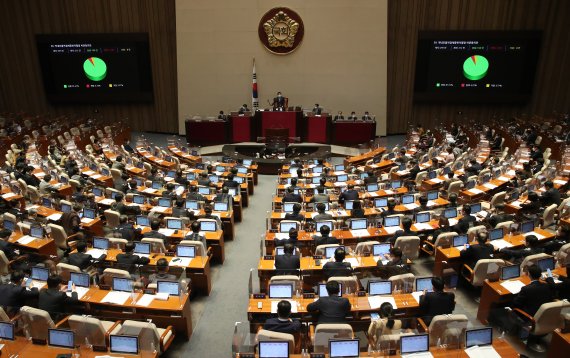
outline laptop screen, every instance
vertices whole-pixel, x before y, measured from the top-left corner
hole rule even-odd
[[[198,193],[204,195],[209,195],[210,193],[210,189],[207,187],[198,187]]]
[[[98,237],[94,237],[93,240],[93,248],[99,249],[106,250],[108,249],[110,244],[108,239],[106,238]]]
[[[217,165],[215,170],[217,171],[215,172],[223,172],[221,173],[225,172],[226,169],[225,166],[219,165]]]
[[[32,279],[35,280],[43,281],[47,281],[47,280],[49,276],[49,269],[41,267],[32,267],[31,276]]]
[[[466,235],[458,235],[453,237],[453,247],[460,247],[467,244],[468,242],[468,236]]]
[[[520,275],[520,265],[512,265],[508,266],[503,266],[501,269],[501,280],[507,280],[521,276]]]
[[[345,166],[343,165],[335,165],[334,168],[335,171],[343,171],[345,170]]]
[[[157,181],[153,181],[151,184],[151,188],[157,190],[161,189],[162,187],[162,183]]]
[[[333,230],[334,226],[334,222],[331,220],[327,220],[329,221],[320,221],[316,222],[316,231],[319,232],[320,232],[321,227],[326,226],[328,226],[330,230]]]
[[[428,178],[431,179],[435,179],[437,176],[437,172],[433,170],[431,171],[429,171],[428,174]]]
[[[391,294],[392,290],[392,285],[391,281],[369,281],[368,284],[368,291],[369,295],[387,295]]]
[[[274,284],[270,284],[269,287],[269,298],[292,298],[293,296],[293,285],[291,284],[280,283],[276,283]]]
[[[521,224],[521,231],[522,233],[526,233],[534,231],[534,221],[526,221]]]
[[[423,335],[403,336],[401,337],[400,346],[400,354],[407,354],[421,352],[425,352],[429,351],[429,334],[421,334]]]
[[[554,270],[555,266],[555,262],[553,257],[547,257],[549,258],[545,258],[538,260],[537,264],[540,268],[542,272],[544,272],[548,270],[546,269]]]
[[[333,246],[331,247],[326,247],[325,250],[325,256],[328,260],[329,259],[333,257],[335,252],[338,248],[346,249],[345,248],[344,246]]]
[[[447,175],[447,174],[451,172],[451,168],[450,166],[446,166],[445,168],[444,166],[443,173]]]
[[[15,223],[9,220],[4,220],[3,223],[4,228],[11,231],[14,231],[15,227]]]
[[[374,200],[374,206],[378,208],[381,207],[387,207],[387,203],[388,199],[386,198],[377,198],[375,199]]]
[[[159,198],[158,201],[158,206],[163,207],[170,207],[171,205],[171,199],[169,198]]]
[[[134,253],[137,254],[142,254],[146,255],[150,254],[151,249],[151,245],[150,243],[136,242],[135,244]]]
[[[146,216],[137,216],[136,219],[136,224],[139,226],[150,226],[150,221],[148,217]]]
[[[63,203],[61,205],[61,211],[64,213],[70,213],[72,209],[71,205]]]
[[[416,278],[416,291],[433,291],[432,281],[432,277],[425,277],[421,278]]]
[[[320,179],[322,178],[318,177],[313,177],[312,180],[312,184],[318,184],[320,183]]]
[[[14,340],[14,323],[8,322],[0,322],[0,339],[13,340]]]
[[[279,231],[282,233],[287,233],[293,228],[297,229],[297,223],[295,222],[281,221]]]
[[[379,190],[378,184],[376,183],[370,183],[372,184],[367,184],[366,189],[369,192],[374,192]]]
[[[196,255],[196,248],[195,246],[177,245],[177,251],[176,256],[181,257],[194,258]]]
[[[144,204],[145,200],[144,196],[140,195],[133,195],[133,203],[141,205]]]
[[[115,291],[131,292],[133,289],[133,280],[128,278],[113,277],[112,284],[112,289]]]
[[[422,223],[429,222],[430,220],[430,213],[428,212],[421,212],[416,214],[416,223]]]
[[[182,229],[183,223],[182,225],[182,220],[178,219],[167,219],[167,228],[170,229],[177,230]]]
[[[389,253],[390,251],[391,246],[390,243],[382,243],[380,244],[374,244],[373,247],[373,256],[382,256]]]
[[[277,256],[286,254],[284,252],[284,247],[280,246],[275,248],[275,255]]]
[[[492,333],[493,327],[487,327],[489,328],[474,329],[466,331],[465,345],[467,349],[468,348],[476,345],[479,346],[488,345],[492,344],[492,338],[493,334]]]
[[[345,340],[329,340],[329,358],[346,358],[359,357],[359,339],[349,339]]]
[[[260,341],[258,345],[259,358],[289,358],[289,341]]]
[[[457,217],[457,208],[448,208],[444,210],[444,217],[448,219]]]
[[[394,189],[398,189],[400,188],[402,184],[401,181],[397,180],[391,182],[391,188]]]
[[[138,336],[113,335],[110,335],[110,349],[111,353],[118,353],[135,354],[139,354],[138,341]]]
[[[283,204],[283,210],[285,213],[289,213],[293,212],[293,207],[295,203],[292,202],[288,202]]]
[[[427,193],[427,197],[428,201],[432,201],[438,199],[439,195],[438,191],[428,191]]]
[[[74,332],[70,330],[54,329],[48,329],[48,345],[52,346],[68,348],[74,349]]]
[[[353,209],[354,201],[352,200],[346,200],[344,204],[344,208],[347,210],[351,210]]]
[[[238,173],[243,174],[247,174],[248,169],[245,167],[239,167],[237,168],[238,172]]]
[[[192,173],[187,173],[186,175],[186,179],[190,181],[195,180],[195,173],[191,172]]]
[[[179,288],[179,282],[175,281],[157,281],[157,292],[160,293],[167,293],[172,296],[178,296],[180,291]]]
[[[415,198],[414,195],[403,195],[401,200],[402,204],[407,205],[405,204],[410,204],[415,202]]]
[[[90,285],[90,278],[89,274],[85,273],[70,272],[70,281],[72,281],[76,286],[88,288]]]
[[[217,183],[219,181],[219,177],[216,175],[208,175],[209,180],[213,183]]]
[[[185,207],[186,209],[195,210],[199,210],[199,205],[198,201],[192,200],[187,200],[185,203]]]
[[[350,229],[353,230],[366,229],[367,227],[367,219],[363,218],[365,219],[354,219],[350,220]]]
[[[312,172],[315,173],[322,173],[323,171],[323,167],[321,166],[315,166],[314,168],[313,166]]]
[[[201,221],[200,224],[200,230],[202,231],[215,232],[216,230],[216,222],[214,221]]]
[[[387,227],[399,226],[400,224],[400,217],[398,216],[388,216],[387,218],[386,216],[384,222],[385,220],[384,226]]]
[[[489,234],[489,237],[490,241],[502,239],[504,237],[504,233],[502,228],[498,228],[496,229],[492,229]]]
[[[228,202],[214,202],[214,206],[213,210],[216,211],[228,211]]]
[[[97,197],[99,197],[103,196],[103,190],[100,188],[98,188],[96,187],[92,189],[93,194]]]
[[[348,175],[338,175],[337,178],[337,182],[346,182],[348,179]]]
[[[318,293],[319,297],[328,297],[328,292],[326,289],[326,284],[322,283],[321,282],[318,286]],[[339,291],[338,295],[339,297],[342,296],[343,289],[342,288],[342,283],[339,283]]]
[[[471,214],[475,214],[481,211],[482,207],[481,203],[473,203],[475,204],[471,204]]]
[[[115,191],[112,191],[111,194],[111,199],[115,200],[117,195],[119,194],[123,194]]]
[[[50,199],[45,197],[43,197],[42,200],[42,206],[46,207],[51,208],[51,206],[52,204]]]
[[[94,209],[88,208],[84,208],[83,211],[83,217],[86,218],[91,219],[95,219],[96,215],[96,211]]]

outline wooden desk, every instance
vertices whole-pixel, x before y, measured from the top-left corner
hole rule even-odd
[[[97,185],[101,185],[107,187],[113,187],[113,180],[111,176],[107,176],[103,175],[97,171],[94,171],[87,167],[85,167],[81,169],[81,175],[88,177],[90,180],[94,181]]]
[[[194,156],[190,154],[179,149],[178,147],[170,145],[171,146],[167,146],[168,150],[174,154],[177,158],[184,162],[191,164],[201,163],[203,159],[199,156]]]
[[[156,157],[149,152],[143,147],[136,147],[136,151],[139,155],[141,157],[146,161],[150,163],[166,170],[175,170],[177,165],[177,163],[176,162],[172,162],[166,161],[160,158]]]
[[[24,244],[19,243],[18,240],[24,235],[19,231],[14,231],[11,235],[8,241],[16,246],[24,252],[33,252],[43,256],[57,256],[57,249],[54,240],[50,238],[36,239],[28,243]]]
[[[565,356],[570,350],[570,333],[561,333],[560,329],[556,329],[552,334],[552,338],[548,349],[548,353],[547,358],[557,358]]]
[[[386,151],[386,147],[380,147],[375,149],[374,149],[365,153],[355,156],[346,158],[344,161],[344,165],[348,165],[357,166],[364,164],[369,160],[375,158],[373,157],[381,155]]]

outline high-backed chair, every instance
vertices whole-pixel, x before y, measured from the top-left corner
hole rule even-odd
[[[538,263],[539,260],[552,257],[552,256],[545,253],[537,253],[539,254],[530,255],[525,257],[521,263],[520,266],[522,272],[527,272],[529,267],[533,265]]]
[[[46,342],[49,328],[55,328],[56,326],[52,319],[47,311],[46,311],[28,306],[24,306],[20,309],[21,317],[24,327],[24,331],[26,332],[35,340]]]
[[[473,241],[474,239],[476,234],[481,231],[485,231],[486,229],[487,228],[483,225],[477,225],[479,226],[474,226],[468,229],[467,232],[468,237],[469,241]]]
[[[556,329],[563,328],[564,324],[563,314],[570,309],[570,304],[566,301],[556,301],[542,304],[534,316],[532,316],[520,309],[516,308],[514,310],[515,312],[526,320],[531,324],[530,336],[527,342],[527,347],[536,352],[544,352],[545,348],[540,343],[540,337],[544,336],[551,333]]]
[[[267,341],[285,341],[289,342],[289,354],[293,354],[295,351],[295,337],[291,334],[276,332],[262,329],[257,332],[256,339],[256,343]]]
[[[565,267],[568,262],[569,264],[570,260],[570,243],[566,243],[568,244],[565,244],[560,248],[556,254],[555,258],[557,263],[559,267]]]
[[[56,265],[57,272],[61,277],[63,281],[69,281],[70,279],[70,273],[73,272],[77,273],[81,273],[81,269],[77,266],[61,262]]]
[[[127,320],[123,322],[120,334],[127,335],[135,335],[139,337],[139,341],[143,350],[151,351],[155,350],[160,354],[166,352],[175,337],[175,335],[171,325],[166,328],[157,328],[155,323]]]
[[[557,204],[552,204],[545,209],[541,219],[542,219],[542,225],[541,225],[543,229],[547,228],[555,224],[555,217],[556,211],[558,207]]]
[[[467,316],[463,314],[452,314],[450,315],[438,315],[433,317],[428,328],[430,342],[430,346],[436,346],[438,343],[447,345],[451,347],[460,347],[467,328],[468,320]]]
[[[498,205],[501,205],[505,203],[505,200],[507,193],[506,191],[502,191],[493,195],[489,205],[489,208],[494,208]],[[486,206],[485,204],[484,207]]]
[[[359,289],[359,282],[356,276],[333,276],[328,278],[327,282],[330,282],[335,281],[341,284],[345,293],[354,293],[358,291]]]
[[[109,209],[104,211],[104,214],[107,222],[107,226],[111,228],[115,228],[120,225],[120,213],[116,211]]]
[[[120,321],[115,321],[117,322],[100,320],[90,316],[71,315],[67,318],[67,322],[71,330],[73,330],[75,334],[75,344],[78,346],[85,343],[86,339],[93,347],[108,347],[109,334],[118,334],[122,327]]]
[[[315,249],[315,255],[319,255],[324,256],[326,251],[326,248],[329,247],[338,247],[341,245],[337,244],[327,244],[323,245],[318,245]]]
[[[509,229],[512,224],[514,224],[514,221],[509,221],[511,220],[507,221],[496,224],[495,229],[499,228],[508,229]]]
[[[348,324],[326,324],[322,323],[324,324],[319,324],[315,327],[311,324],[309,334],[313,347],[313,352],[318,353],[328,353],[329,340],[334,339],[352,339],[354,335],[353,332],[352,326]]]
[[[415,277],[413,273],[407,273],[403,274],[396,275],[388,277],[388,280],[392,282],[392,288],[393,292],[398,291],[404,293],[409,293],[413,292],[414,288]]]
[[[420,238],[417,236],[400,236],[395,240],[394,247],[400,248],[404,257],[408,259],[414,259],[418,258],[419,254]]]
[[[107,238],[109,241],[109,246],[113,248],[124,250],[126,245],[128,242],[128,240],[127,239],[119,238]]]
[[[371,240],[373,241],[366,241],[357,243],[357,245],[355,249],[355,255],[360,256],[371,255],[373,252],[373,247],[375,244],[379,244],[379,242],[377,241]]]
[[[163,253],[167,252],[167,250],[162,239],[158,238],[142,238],[141,241],[142,242],[151,244],[151,251],[154,253]]]
[[[71,235],[67,235],[67,234],[62,226],[50,223],[48,226],[51,230],[50,236],[54,239],[56,246],[58,250],[58,256],[62,256],[65,251],[70,249],[76,245],[76,241],[69,241],[78,236],[77,234]]]
[[[467,264],[463,266],[462,274],[469,283],[475,287],[479,287],[483,286],[485,279],[496,276],[498,277],[499,273],[500,267],[505,266],[505,261],[500,259],[480,259],[472,270]]]
[[[427,240],[424,242],[424,246],[421,250],[432,256],[435,255],[436,247],[441,247],[446,248],[452,246],[453,242],[453,238],[459,234],[455,232],[445,232],[438,235],[434,243]]]

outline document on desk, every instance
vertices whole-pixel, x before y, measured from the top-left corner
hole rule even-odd
[[[500,250],[500,249],[512,247],[513,245],[503,239],[499,239],[497,240],[493,240],[489,242],[496,248],[494,249]]]
[[[419,207],[420,206],[414,203],[409,203],[411,204],[405,204],[403,205],[407,208],[405,209],[411,210],[415,209]]]
[[[116,202],[115,200],[108,198],[107,198],[100,200],[98,203],[100,204],[109,206]]]
[[[354,237],[359,237],[368,236],[370,235],[367,229],[359,229],[355,230],[350,230],[351,235]]]
[[[155,299],[164,301],[168,300],[169,296],[169,293],[165,292],[160,292],[162,293],[156,293],[155,295]]]
[[[387,189],[389,190],[384,190],[385,194],[390,195],[392,195],[396,193],[392,190]]]
[[[402,354],[401,357],[404,358],[433,358],[433,356],[431,352],[420,352],[420,353]]]
[[[143,295],[136,303],[137,307],[138,306],[148,307],[152,302],[155,298],[155,296],[151,294],[143,294]]]
[[[285,300],[291,303],[291,313],[297,313],[298,311],[298,306],[296,301],[292,300]],[[274,300],[272,301],[271,302],[271,313],[277,313],[277,306],[280,301],[281,300]]]
[[[496,351],[493,346],[485,346],[481,347],[477,346],[472,346],[472,347],[465,349],[465,353],[471,358],[499,358],[501,357]]]
[[[16,241],[19,242],[17,243],[24,245],[28,244],[33,241],[35,240],[35,238],[27,235],[25,235]]]
[[[52,221],[58,221],[61,217],[63,213],[55,213],[50,215],[46,218],[49,220]]]
[[[289,234],[287,233],[275,233],[274,239],[277,240],[284,240],[289,238]]]
[[[521,288],[525,286],[526,285],[522,282],[518,280],[508,280],[510,281],[505,281],[500,284],[503,287],[513,294],[517,294],[520,292]]]
[[[98,249],[92,248],[93,249],[89,249],[86,253],[90,255],[94,258],[99,258],[103,255],[107,255],[107,251],[102,249]]]
[[[394,309],[398,309],[395,301],[393,297],[387,296],[369,296],[368,299],[371,309],[378,309],[384,302],[388,302],[392,305]]]
[[[402,229],[398,226],[392,226],[390,227],[384,227],[384,230],[388,232],[389,234],[393,234],[398,231]]]
[[[425,293],[422,291],[416,291],[411,293],[415,300],[419,303],[420,299],[420,297]]]
[[[157,206],[153,207],[150,211],[152,212],[156,212],[163,213],[169,208],[166,207]]]
[[[17,195],[11,192],[8,193],[6,193],[1,196],[5,199],[8,199],[13,197]]]
[[[468,192],[470,192],[470,193],[475,195],[484,193],[485,192],[481,190],[476,188],[471,188],[473,189],[469,189]]]
[[[91,223],[94,219],[88,218],[81,218],[81,223],[87,224]]]
[[[169,261],[169,266],[181,267],[185,267],[189,266],[190,263],[193,258],[181,257],[176,257]]]
[[[79,301],[89,290],[89,288],[85,287],[76,287],[76,290]],[[72,297],[72,292],[66,292],[66,294],[68,297]]]
[[[438,184],[442,182],[443,182],[443,180],[438,178],[435,178],[428,180],[434,183]]]
[[[491,183],[486,183],[484,184],[483,185],[483,186],[491,190],[493,190],[493,189],[497,188],[497,186]]]
[[[349,262],[353,268],[361,266],[361,264],[357,258],[351,257],[353,258],[347,258],[343,261],[345,262]]]
[[[131,292],[111,291],[99,302],[104,303],[108,303],[120,305],[124,305],[125,303],[131,295]]]
[[[162,234],[166,236],[171,236],[173,235],[175,230],[171,229],[163,228],[161,228],[157,231]]]
[[[158,190],[151,188],[147,188],[143,190],[143,194],[144,193],[152,194],[156,192]]]
[[[338,211],[333,211],[333,214],[336,216],[348,216],[348,214],[346,210],[336,210]]]
[[[426,223],[416,223],[415,225],[416,229],[420,231],[429,230],[433,230],[433,228],[430,224]]]
[[[552,181],[554,182],[552,183],[560,185],[562,186],[566,184],[568,182],[565,180],[556,179]]]
[[[379,195],[375,192],[368,192],[368,195],[372,197],[378,197]]]
[[[450,218],[449,221],[449,225],[452,226],[456,225],[458,223],[458,219],[454,218]]]
[[[503,182],[507,182],[511,180],[510,179],[509,177],[501,176],[496,179]]]

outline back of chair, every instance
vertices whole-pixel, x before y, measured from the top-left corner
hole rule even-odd
[[[299,276],[293,275],[277,275],[279,276],[275,276],[271,277],[269,282],[270,284],[274,283],[278,283],[287,284],[289,283],[293,285],[293,288],[296,292],[302,290],[302,282]]]
[[[403,293],[408,293],[413,292],[414,288],[415,277],[413,273],[407,273],[403,274],[391,276],[387,279],[392,282],[392,288],[393,292],[395,291],[399,291]]]
[[[284,333],[276,332],[262,329],[258,331],[256,338],[256,342],[271,341],[289,341],[289,354],[293,354],[295,346],[295,339],[293,335]]]
[[[462,182],[458,180],[458,181],[451,182],[448,188],[448,192],[447,190],[448,195],[453,193],[458,194],[463,184]]]
[[[357,243],[357,245],[355,249],[355,255],[364,256],[364,255],[368,255],[373,253],[373,245],[378,244],[380,243],[377,241],[363,241],[365,242],[361,242]]]
[[[555,216],[557,208],[557,204],[551,204],[551,205],[547,207],[544,211],[542,219],[542,228],[546,228],[554,224],[555,222]]]
[[[131,278],[131,276],[129,272],[125,270],[118,269],[112,268],[107,268],[105,269],[104,269],[103,273],[112,277],[129,278]]]
[[[434,246],[437,247],[448,247],[452,246],[453,242],[453,237],[457,236],[459,234],[456,232],[445,232],[447,233],[442,233],[438,235],[435,241]]]
[[[471,284],[476,287],[483,286],[484,280],[490,277],[498,276],[500,268],[505,265],[504,261],[500,259],[480,259],[476,264],[473,270],[473,278]]]
[[[498,228],[509,229],[512,224],[514,224],[514,221],[509,221],[511,220],[507,221],[496,224],[495,229]]]
[[[151,347],[153,347],[160,353],[161,348],[160,341],[160,336],[158,331],[154,323],[126,320],[123,324],[121,329],[120,334],[125,335],[133,335],[138,336],[141,347],[142,350],[152,351]]]
[[[529,267],[533,265],[538,263],[539,260],[546,258],[552,257],[553,256],[544,253],[540,253],[538,254],[530,255],[524,258],[520,265],[522,273],[523,272],[527,272]]]
[[[206,256],[207,251],[202,242],[193,240],[183,240],[181,241],[180,241],[179,245],[183,245],[194,246],[196,251],[196,256]]]
[[[323,245],[318,245],[315,250],[315,255],[319,255],[324,256],[326,252],[326,248],[329,247],[338,247],[341,245],[337,244],[327,244]]]
[[[467,328],[468,320],[467,316],[463,314],[452,314],[450,315],[438,315],[433,318],[430,324],[429,329],[430,345],[433,346],[437,345],[438,341],[442,344],[446,344],[451,347],[460,347]]]
[[[315,329],[315,335],[313,338],[313,345],[315,353],[328,353],[328,346],[331,339],[353,339],[353,330],[351,325],[347,324],[318,324]]]
[[[495,206],[504,204],[506,196],[506,191],[502,191],[502,192],[497,193],[493,196],[491,200],[490,205],[492,208],[497,207]]]
[[[109,242],[110,247],[118,249],[124,250],[126,245],[128,242],[128,240],[120,238],[106,238],[110,241]]]
[[[109,209],[104,211],[105,219],[106,217],[107,224],[109,227],[114,228],[120,225],[120,213],[116,211]]]
[[[75,344],[80,345],[85,343],[85,339],[87,338],[90,344],[97,347],[106,347],[106,331],[99,319],[87,316],[71,315],[68,319],[69,327],[74,331],[75,337]]]
[[[167,251],[163,240],[159,238],[143,238],[142,237],[141,242],[151,243],[151,251],[154,253],[163,253]]]
[[[570,303],[563,301],[558,301],[554,302],[550,302],[542,304],[534,316],[535,324],[531,333],[534,335],[543,335],[551,333],[556,329],[564,327],[564,319],[563,314],[570,309]]]
[[[483,225],[479,225],[470,228],[467,230],[467,234],[470,241],[472,241],[477,233],[481,231],[485,231],[486,229],[487,228]]]
[[[81,273],[81,269],[77,266],[64,263],[60,262],[56,266],[58,274],[61,276],[62,280],[67,281],[71,280],[70,279],[70,273],[72,272]]]
[[[417,236],[401,236],[396,239],[396,241],[393,247],[397,247],[401,249],[404,258],[415,259],[419,257],[420,238]]]
[[[556,259],[558,266],[563,267],[567,266],[565,265],[570,262],[570,243],[567,243],[562,246],[558,251],[556,255]]]
[[[27,306],[23,306],[20,310],[21,315],[24,325],[24,330],[27,330],[31,337],[35,339],[47,341],[48,329],[51,328],[55,328],[55,325],[48,312],[43,310]]]
[[[5,322],[9,322],[10,320],[9,316],[8,316],[3,307],[0,307],[0,321]]]
[[[332,276],[326,281],[329,282],[335,281],[342,285],[344,292],[341,293],[348,293],[348,294],[357,292],[359,289],[359,283],[357,277],[353,276]]]
[[[6,275],[10,274],[10,272],[9,261],[4,252],[0,250],[0,275]]]
[[[68,248],[67,239],[67,235],[63,227],[59,225],[49,223],[48,226],[51,230],[50,236],[54,239],[56,246],[60,249],[65,250]]]

